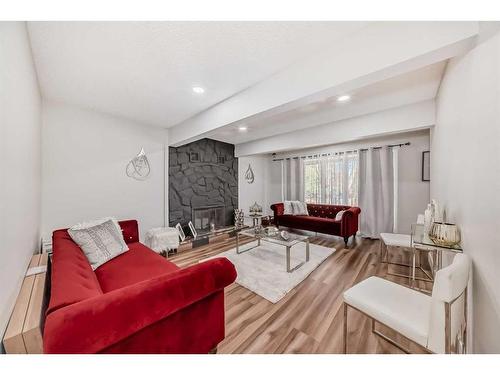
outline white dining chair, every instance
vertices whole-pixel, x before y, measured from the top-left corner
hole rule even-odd
[[[409,288],[375,276],[366,279],[344,292],[344,353],[347,353],[348,335],[348,307],[355,309],[372,319],[372,331],[408,354],[408,350],[392,339],[375,329],[377,322],[397,332],[430,353],[466,353],[466,322],[467,300],[467,287],[471,265],[470,258],[464,254],[457,254],[449,266],[437,271],[431,296]]]
[[[412,238],[410,234],[390,233],[380,233],[380,259],[381,263],[386,263],[389,265],[395,265],[409,268],[409,273],[406,275],[399,273],[391,272],[388,267],[388,275],[408,278],[411,286],[415,280],[428,281],[433,281],[433,276],[421,267],[421,260],[419,255],[419,268],[426,277],[420,277],[416,276],[416,256],[421,254],[412,248]],[[397,248],[411,253],[411,264],[400,263],[398,262],[393,262],[389,260],[389,248]],[[424,224],[424,215],[419,214],[417,217],[417,224]],[[429,260],[432,270],[434,266],[434,261],[431,256]]]

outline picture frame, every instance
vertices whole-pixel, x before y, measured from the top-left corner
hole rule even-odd
[[[188,225],[190,230],[193,235],[193,237],[195,240],[197,236],[197,232],[192,222],[193,221],[189,221]]]
[[[423,152],[422,153],[422,171],[421,180],[424,181],[430,181],[430,151],[425,151]]]
[[[185,240],[186,236],[180,223],[177,223],[175,227],[177,229],[181,242]]]

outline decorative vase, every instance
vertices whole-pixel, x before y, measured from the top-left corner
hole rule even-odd
[[[235,209],[234,212],[234,218],[235,226],[238,228],[242,227],[244,224],[244,214],[243,210],[239,209]]]
[[[433,221],[433,216],[432,207],[430,203],[429,205],[428,203],[427,208],[424,212],[424,233],[426,234],[430,234],[431,228]]]
[[[433,199],[431,200],[432,212],[433,220],[431,221],[441,222],[444,220],[442,216],[441,209],[437,200]]]
[[[429,238],[435,243],[442,246],[452,246],[456,245],[461,242],[461,237],[459,228],[455,224],[439,222],[434,222],[431,227]]]

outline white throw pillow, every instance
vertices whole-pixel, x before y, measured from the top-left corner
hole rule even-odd
[[[305,202],[295,201],[284,201],[284,215],[308,215],[307,205]]]
[[[286,215],[293,215],[293,212],[292,201],[284,201],[284,210],[283,214]]]
[[[341,220],[345,211],[346,210],[343,210],[339,211],[336,215],[335,219],[336,221]]]
[[[292,203],[293,213],[295,215],[304,215],[308,216],[307,204],[304,202],[297,201],[293,201]]]
[[[125,242],[119,225],[115,219],[107,218],[88,223],[78,224],[68,229],[68,233],[75,243],[79,245],[86,256],[93,270],[97,269],[101,265],[121,254],[129,250]]]

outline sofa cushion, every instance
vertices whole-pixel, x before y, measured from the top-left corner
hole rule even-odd
[[[118,257],[114,258],[95,270],[96,275],[102,290],[104,293],[130,285],[162,275],[173,272],[180,268],[156,253],[141,243],[137,242],[128,244],[129,250]]]
[[[53,233],[53,249],[51,279],[51,294],[49,306],[46,314],[48,314],[62,307],[101,295],[103,293],[95,274],[92,270],[90,264],[80,248],[71,238],[66,230],[58,230]]]

